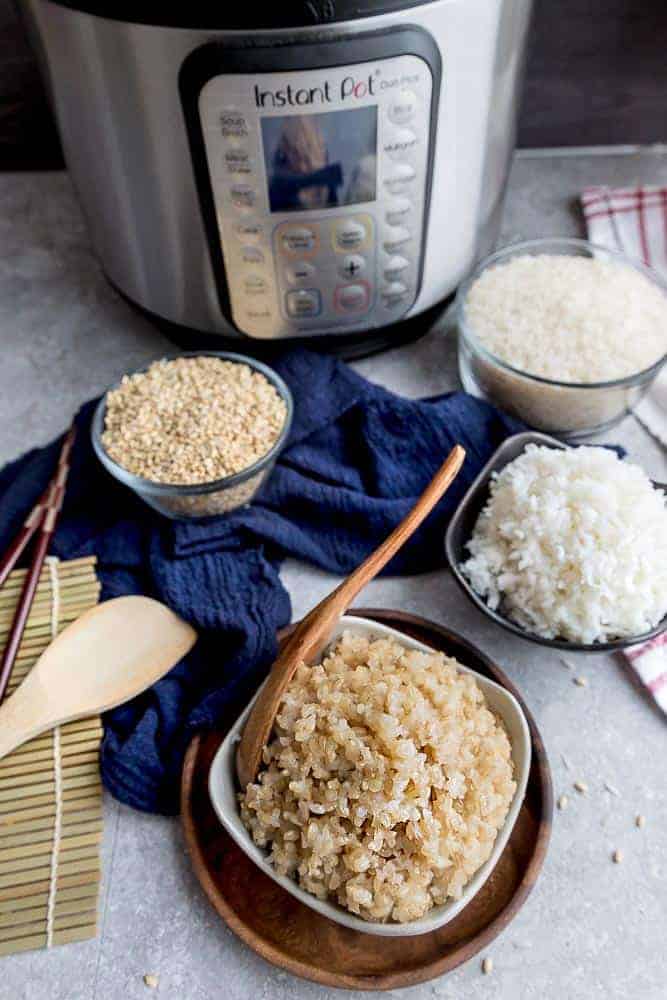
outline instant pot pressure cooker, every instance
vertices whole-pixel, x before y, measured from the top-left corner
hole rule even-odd
[[[107,277],[131,302],[180,329],[179,341],[192,347],[233,338],[257,342],[309,338],[338,346],[390,344],[424,329],[472,265],[495,241],[511,153],[531,0],[250,0],[215,4],[193,0],[181,5],[124,0],[28,1],[24,4],[56,112],[68,166],[88,220],[93,241]]]

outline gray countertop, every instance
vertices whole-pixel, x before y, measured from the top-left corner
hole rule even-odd
[[[553,836],[542,877],[519,915],[485,953],[495,960],[492,975],[483,975],[477,958],[442,979],[400,993],[415,1000],[431,997],[512,1000],[590,1000],[594,997],[651,1000],[665,998],[667,906],[667,729],[664,718],[632,684],[621,657],[604,655],[570,657],[590,684],[578,688],[556,654],[502,633],[465,601],[446,571],[416,577],[376,581],[363,596],[363,603],[405,609],[449,624],[497,658],[521,689],[543,735],[550,758],[556,794],[570,792],[575,779],[587,781],[588,795],[569,794],[569,808],[555,814]],[[123,1000],[154,995],[172,1000],[319,998],[336,994],[274,969],[237,940],[213,912],[191,872],[177,821],[134,813],[106,797],[100,932],[95,941],[0,959],[0,999]],[[51,437],[67,423],[76,407],[126,370],[162,353],[169,344],[109,288],[98,271],[67,176],[63,174],[0,175],[0,463]],[[575,195],[588,183],[667,183],[667,153],[657,150],[562,154],[523,153],[514,162],[502,239],[582,233]],[[455,342],[445,323],[441,324],[418,343],[356,364],[362,374],[408,396],[432,395],[457,386]],[[631,417],[611,434],[656,479],[667,480],[666,454]],[[330,575],[288,561],[282,574],[298,617],[336,582]],[[159,975],[159,988],[150,992],[142,981],[145,973]],[[625,862],[613,865],[611,853],[622,848]],[[634,828],[635,814],[647,816],[644,830]],[[604,787],[607,781],[620,792],[615,796]]]

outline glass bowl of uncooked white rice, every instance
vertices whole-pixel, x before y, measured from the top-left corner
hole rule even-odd
[[[120,382],[110,387],[101,399],[92,418],[91,436],[95,453],[107,471],[160,513],[172,519],[199,519],[228,513],[251,502],[269,475],[288,437],[294,406],[289,388],[274,370],[255,359],[234,353],[210,351],[184,354],[158,359],[147,367],[124,375]]]
[[[524,432],[510,437],[500,446],[465,494],[447,529],[445,544],[448,563],[459,586],[480,611],[504,628],[539,645],[577,652],[599,652],[623,649],[650,640],[667,629],[667,486],[652,482],[640,466],[619,457],[615,450],[599,446],[571,446],[539,432]]]
[[[635,408],[667,359],[667,284],[653,270],[623,254],[578,239],[552,238],[522,242],[502,249],[482,261],[459,289],[456,306],[459,335],[459,372],[465,391],[491,402],[535,428],[570,440],[602,432]]]
[[[299,668],[287,691],[257,779],[240,796],[235,773],[236,746],[252,704],[238,718],[215,755],[208,778],[212,804],[224,828],[257,867],[305,905],[337,923],[363,933],[392,937],[413,936],[441,928],[467,906],[489,877],[510,838],[526,792],[531,759],[531,735],[521,706],[510,692],[483,675],[392,628],[348,614],[340,620],[318,665]]]

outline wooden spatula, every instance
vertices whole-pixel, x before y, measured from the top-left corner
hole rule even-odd
[[[280,653],[248,717],[237,749],[236,760],[237,777],[242,788],[254,780],[260,765],[262,752],[269,738],[277,711],[286,689],[299,663],[307,663],[320,654],[340,617],[344,614],[363,587],[375,577],[412,535],[446,491],[462,466],[465,456],[464,448],[456,445],[412,510],[387,538],[359,567],[301,621]]]
[[[110,709],[138,695],[167,673],[193,645],[197,637],[195,631],[165,606],[147,597],[127,596],[107,601],[85,613],[58,636],[44,652],[18,689],[0,706],[0,758],[31,738],[58,725]]]

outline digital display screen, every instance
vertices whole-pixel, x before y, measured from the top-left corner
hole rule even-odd
[[[271,212],[294,212],[370,202],[376,199],[377,145],[377,107],[369,106],[357,109],[304,115],[268,117],[262,118],[262,134]]]

